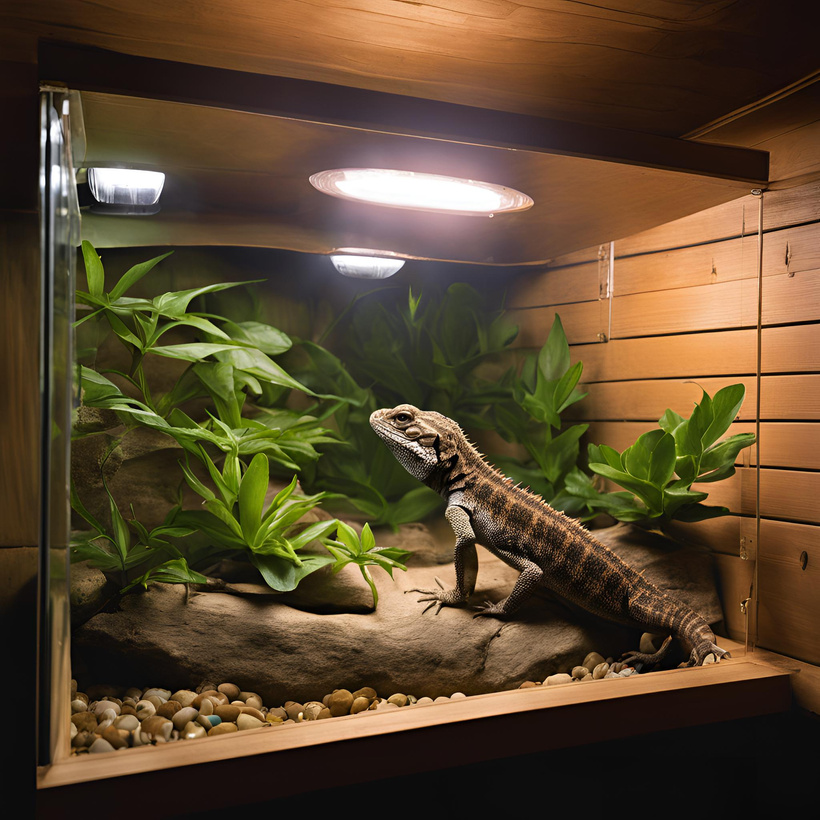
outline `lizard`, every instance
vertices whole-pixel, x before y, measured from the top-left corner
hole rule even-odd
[[[454,557],[455,587],[448,588],[436,577],[437,589],[412,589],[425,597],[418,599],[437,615],[443,607],[466,606],[475,589],[478,571],[477,542],[520,573],[508,597],[476,607],[475,616],[509,617],[541,586],[597,616],[628,626],[668,635],[656,653],[629,652],[624,655],[625,664],[657,665],[666,655],[674,635],[690,653],[686,666],[700,665],[710,653],[718,661],[730,653],[717,646],[715,636],[707,622],[693,610],[655,586],[616,555],[578,521],[549,506],[541,497],[513,482],[492,466],[467,438],[457,423],[436,411],[422,411],[409,403],[377,410],[370,415],[370,425],[409,473],[444,497],[446,503],[445,516],[455,535]]]

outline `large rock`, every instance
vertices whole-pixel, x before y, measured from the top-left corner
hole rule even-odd
[[[415,524],[396,535],[378,534],[379,545],[418,543],[421,548],[407,572],[394,572],[394,581],[378,569],[372,570],[379,592],[378,609],[362,614],[362,595],[356,599],[357,612],[341,612],[328,601],[332,587],[318,580],[312,610],[306,586],[298,601],[256,590],[256,594],[188,592],[182,586],[156,585],[143,594],[124,596],[119,611],[98,614],[74,632],[73,646],[77,668],[90,680],[184,688],[204,680],[231,681],[246,689],[257,691],[268,705],[319,698],[334,689],[373,686],[381,695],[399,691],[432,697],[457,691],[472,694],[516,688],[525,680],[541,680],[553,673],[571,671],[591,650],[614,656],[638,646],[638,633],[569,609],[545,592],[527,603],[512,621],[474,617],[468,609],[444,608],[437,616],[416,601],[422,596],[408,590],[434,587],[436,574],[452,584],[453,566],[438,566],[430,558],[438,553],[424,529]],[[619,527],[596,533],[658,585],[697,605],[710,623],[722,618],[707,554],[637,533],[634,544],[629,535],[633,528]],[[482,549],[475,601],[497,600],[508,594],[518,574]],[[352,586],[367,589],[356,567],[348,566],[339,574],[348,578],[340,587],[349,602]]]

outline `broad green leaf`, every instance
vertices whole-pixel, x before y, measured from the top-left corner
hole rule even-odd
[[[287,373],[284,369],[259,350],[238,347],[222,346],[220,351],[215,351],[216,357],[221,361],[231,363],[236,369],[248,372],[259,379],[278,385],[302,391],[312,396],[316,394]]]
[[[104,292],[104,271],[101,259],[92,244],[86,240],[82,240],[82,251],[86,272],[89,292],[92,297],[100,298]]]
[[[555,389],[553,401],[553,406],[556,412],[560,413],[569,405],[569,401],[581,376],[583,369],[583,365],[580,361],[568,369],[558,382]]]
[[[291,561],[275,555],[262,555],[255,553],[250,553],[250,560],[259,571],[268,586],[277,591],[282,592],[292,591],[303,578],[322,567],[333,563],[333,558],[329,556],[306,556],[300,561],[302,565],[298,566]]]
[[[296,535],[289,536],[290,542],[294,550],[298,551],[308,545],[311,541],[320,540],[324,538],[336,529],[337,523],[335,519],[317,522],[310,525]]]
[[[538,354],[538,368],[545,379],[549,381],[555,381],[559,379],[566,373],[570,366],[570,352],[563,326],[559,315],[555,314],[554,321],[546,342]]]
[[[224,326],[225,332],[233,339],[259,349],[264,353],[270,356],[282,354],[292,347],[292,342],[289,336],[271,325],[250,321],[236,323],[228,321]]]
[[[712,472],[722,470],[733,465],[740,450],[752,445],[756,436],[752,433],[743,433],[731,437],[708,448],[702,456],[700,464],[700,474],[697,480],[701,481],[706,480],[702,477]]]
[[[252,280],[232,283],[219,283],[182,291],[165,293],[153,300],[154,307],[163,314],[172,317],[179,317],[186,311],[188,306],[193,299],[208,293],[217,292],[240,286],[258,283],[264,280]]]
[[[595,463],[590,465],[591,470],[613,481],[636,495],[654,515],[662,513],[662,495],[661,490],[642,478],[614,469],[608,465]]]
[[[253,543],[260,527],[265,497],[268,488],[269,474],[269,464],[267,456],[258,453],[252,460],[240,483],[238,499],[241,526],[244,537],[249,544]]]
[[[681,521],[688,523],[694,523],[730,514],[729,508],[716,506],[709,506],[701,504],[683,506],[677,513],[676,518]]]
[[[625,450],[622,456],[622,462],[625,470],[631,475],[641,479],[648,480],[650,475],[652,453],[666,434],[662,429],[655,429],[642,434],[631,447]]]
[[[677,517],[683,506],[700,503],[708,497],[706,493],[690,490],[685,486],[674,486],[664,489],[664,515],[669,519]]]
[[[231,344],[223,344],[194,342],[196,343],[177,344],[165,346],[155,346],[150,349],[150,352],[161,356],[193,362],[197,362],[209,356],[236,349],[235,345]]]
[[[684,418],[670,409],[667,409],[659,421],[659,426],[668,433],[674,433],[678,426],[686,420]]]
[[[588,459],[590,463],[600,463],[607,464],[614,469],[619,470],[623,470],[624,468],[622,456],[613,448],[607,445],[596,445],[590,444],[588,447]]]
[[[659,439],[651,453],[648,480],[657,487],[663,488],[672,476],[676,465],[676,446],[674,438],[670,433],[664,433]]]
[[[712,410],[712,419],[702,436],[702,443],[705,450],[724,434],[737,415],[743,402],[745,393],[745,386],[739,383],[725,387],[717,392],[711,402]]]
[[[142,278],[149,272],[161,261],[171,255],[172,251],[164,254],[142,263],[136,265],[129,269],[120,279],[109,294],[112,301],[117,299],[123,295],[129,288]]]

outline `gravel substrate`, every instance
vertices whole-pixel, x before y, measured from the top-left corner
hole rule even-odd
[[[116,687],[100,685],[90,686],[86,692],[77,691],[76,681],[72,681],[71,698],[71,738],[72,754],[113,752],[128,748],[258,729],[266,729],[370,711],[414,707],[467,697],[459,692],[434,698],[395,693],[383,698],[369,686],[355,690],[337,689],[317,701],[302,703],[287,701],[281,706],[266,706],[259,695],[229,682],[203,682],[194,689],[171,690],[158,687],[121,689]],[[525,681],[520,688],[569,684],[638,674],[641,664],[631,667],[591,651],[580,665],[565,673],[551,675],[543,681]]]

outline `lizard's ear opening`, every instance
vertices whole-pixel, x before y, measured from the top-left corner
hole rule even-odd
[[[457,455],[457,444],[455,436],[449,430],[445,430],[438,435],[435,445],[439,458],[439,462],[444,462]]]

